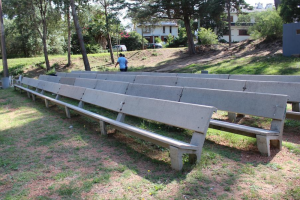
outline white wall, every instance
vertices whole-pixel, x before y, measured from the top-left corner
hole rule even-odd
[[[247,31],[248,27],[236,26],[232,26],[231,29],[231,36],[232,42],[235,41],[240,41],[238,42],[249,39],[250,37],[249,35],[243,36],[245,35],[239,35],[239,30],[242,29],[246,29]],[[228,42],[229,41],[229,37],[228,35],[225,35],[219,39],[224,39]]]
[[[151,27],[151,29],[150,33],[145,33],[144,31],[144,36],[168,36],[170,33],[170,29],[169,27],[171,26],[165,26],[165,33],[163,33],[163,26],[154,26],[156,27]],[[179,36],[178,35],[178,27],[174,26],[172,26],[172,32],[171,34],[175,37]],[[142,35],[142,31],[141,27],[137,27],[136,30],[136,32]]]

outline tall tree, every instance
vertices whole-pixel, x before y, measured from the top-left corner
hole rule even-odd
[[[136,0],[135,3],[130,5],[130,7],[141,7],[141,5],[143,5],[143,9],[145,12],[145,16],[147,16],[155,18],[165,19],[176,20],[180,19],[184,21],[185,28],[187,33],[189,53],[191,54],[195,54],[196,53],[192,31],[190,23],[192,17],[196,17],[197,19],[198,14],[198,10],[199,8],[205,0],[192,0],[188,1],[182,0],[172,0],[174,1],[169,0],[165,1],[166,0],[152,0],[146,1],[140,0]]]
[[[43,46],[44,56],[45,58],[46,68],[48,72],[50,69],[50,65],[48,56],[47,41],[47,24],[48,16],[49,16],[54,13],[49,13],[52,8],[49,0],[31,0],[27,3],[29,3],[30,7],[31,10],[30,15],[32,22],[34,22],[34,26],[38,32],[42,40]]]
[[[300,4],[299,0],[281,0],[280,8],[280,14],[284,21],[284,22],[289,23],[291,23],[295,21],[300,22]]]
[[[3,71],[3,76],[5,77],[9,77],[9,74],[7,60],[6,50],[5,39],[5,34],[3,21],[2,6],[2,0],[0,0],[0,20],[1,36],[1,45],[2,55]]]
[[[276,10],[277,10],[280,4],[280,0],[274,0],[274,2]]]
[[[70,0],[70,4],[71,4],[73,18],[76,30],[76,32],[78,36],[78,40],[80,45],[81,52],[83,60],[85,71],[91,71],[90,64],[87,55],[86,50],[84,44],[82,33],[81,27],[80,27],[77,14],[75,8],[75,4],[74,0]]]
[[[229,45],[230,47],[232,43],[231,36],[231,12],[234,11],[238,14],[241,12],[241,7],[243,6],[247,7],[249,5],[244,1],[246,0],[224,0],[225,4],[225,8],[227,12],[227,16],[229,32]]]
[[[108,8],[109,10],[110,2],[107,0],[101,0],[99,1],[102,6],[104,10],[106,25],[106,27],[108,46],[110,50],[111,61],[113,65],[115,63],[114,60],[113,52],[112,47],[111,37],[110,32],[109,13]]]

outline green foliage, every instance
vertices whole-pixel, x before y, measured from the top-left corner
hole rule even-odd
[[[299,22],[300,16],[300,8],[298,7],[300,4],[299,5],[299,0],[281,0],[280,5],[280,15],[285,23],[291,23],[295,20],[293,19],[298,19]]]
[[[206,45],[217,44],[218,42],[217,36],[212,30],[212,29],[208,28],[210,29],[200,28],[200,31],[198,33],[198,42],[201,44]]]
[[[147,42],[147,40],[142,38],[142,36],[138,33],[133,31],[127,34],[131,35],[130,36],[126,38],[127,37],[122,37],[120,41],[120,43],[126,45],[128,51],[138,50],[142,49],[142,40],[144,40],[144,44],[148,43]]]
[[[256,12],[252,14],[250,14],[255,20],[255,24],[249,28],[248,32],[250,33],[251,38],[255,39],[262,38],[266,38],[267,40],[271,40],[279,38],[281,38],[283,33],[283,22],[280,16],[279,15],[278,11],[272,10],[269,10],[261,12]]]
[[[168,47],[179,47],[181,45],[186,46],[187,44],[187,39],[186,32],[185,28],[179,27],[178,28],[178,37],[173,38],[175,39],[171,38],[173,39],[172,43],[168,44]]]
[[[172,42],[173,43],[174,38],[172,34],[170,33],[167,38],[168,40],[169,46]]]
[[[155,39],[155,43],[162,43],[162,41],[160,37],[156,37]]]

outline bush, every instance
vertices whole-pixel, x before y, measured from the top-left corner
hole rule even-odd
[[[222,43],[226,43],[228,42],[224,39],[220,39],[219,42]]]
[[[200,27],[200,31],[198,33],[198,40],[199,44],[207,45],[216,44],[218,43],[218,38],[217,40],[218,36],[211,30],[213,29],[207,28],[209,29],[201,28]]]
[[[144,40],[144,44],[145,46],[148,42],[147,40],[142,38],[142,37],[139,33],[132,31],[134,32],[127,33],[131,36],[127,37],[122,37],[120,41],[120,43],[126,45],[128,51],[138,50],[142,49],[142,40]]]
[[[252,39],[266,38],[267,40],[271,40],[281,38],[283,34],[283,21],[276,10],[268,10],[266,11],[254,13],[250,15],[255,19],[255,24],[249,28],[248,32],[249,32]]]

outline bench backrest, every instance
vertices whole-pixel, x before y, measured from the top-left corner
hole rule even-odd
[[[61,77],[65,77],[67,73],[68,74],[69,73],[63,72],[56,72],[56,75]]]
[[[96,86],[98,80],[94,79],[80,78],[76,78],[75,83],[74,81],[74,86],[76,86],[88,88],[94,89]]]
[[[205,133],[209,125],[209,121],[212,113],[216,111],[214,107],[182,103],[155,99],[151,99],[133,96],[124,95],[97,90],[90,89],[86,89],[85,93],[82,99],[83,102],[85,102],[102,107],[129,115],[147,119],[167,124],[174,126],[196,131],[196,132]],[[209,116],[209,119],[206,118]]]
[[[293,82],[297,83],[298,81],[300,84],[300,76],[290,75],[231,75],[230,74],[229,79],[247,80],[251,80],[266,81],[270,81],[287,82]]]
[[[128,82],[113,81],[105,80],[98,80],[95,89],[98,90],[99,90],[111,92],[123,94],[125,94],[129,84]]]
[[[61,84],[59,91],[58,90],[58,95],[64,96],[70,98],[78,100],[81,100],[82,97],[86,89],[86,88],[74,86]]]
[[[60,76],[54,76],[44,75],[40,75],[39,78],[39,80],[47,81],[56,83],[60,83],[59,82],[61,78]]]
[[[288,96],[282,95],[259,93],[213,89],[203,88],[171,86],[153,85],[142,84],[123,82],[100,80],[98,80],[95,89],[100,90],[128,95],[152,98],[183,102],[204,105],[208,105],[216,107],[220,110],[237,113],[257,116],[280,120],[284,119],[287,100]],[[241,87],[245,84],[245,81],[235,81],[238,82],[242,82]],[[221,86],[225,84],[222,79]],[[196,83],[199,83],[199,79],[196,79]]]
[[[70,85],[74,85],[76,78],[72,77],[62,77],[59,82],[59,83],[64,84]]]
[[[147,76],[141,75],[143,76],[136,76],[134,83],[144,84],[157,85],[164,85],[175,86],[177,81],[177,77],[165,77],[159,76],[161,77],[153,76]]]

